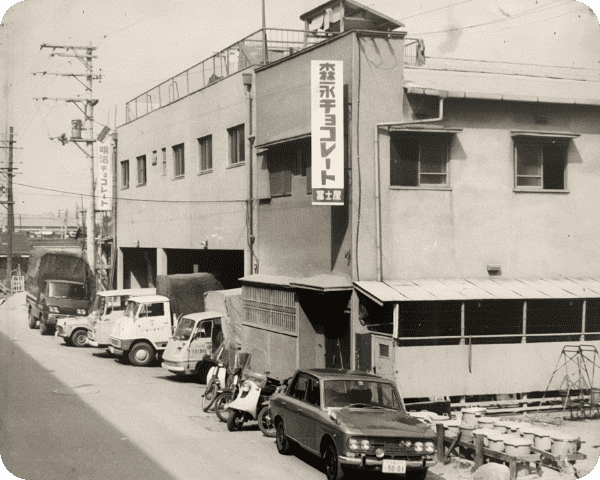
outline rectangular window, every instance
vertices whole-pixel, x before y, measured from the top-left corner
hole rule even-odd
[[[516,137],[515,142],[515,168],[516,172],[515,187],[526,189],[555,190],[566,190],[567,139],[524,137]]]
[[[146,157],[144,154],[143,156],[137,157],[137,164],[138,182],[138,186],[141,185],[145,185],[146,183]]]
[[[398,133],[394,132],[391,134],[390,151],[390,185],[408,187],[439,187],[449,185],[448,168],[449,146],[451,138],[448,133]]]
[[[162,175],[166,175],[167,167],[166,168],[167,161],[167,157],[166,148],[162,148],[161,150],[162,154]]]
[[[124,188],[128,188],[129,186],[129,160],[126,160],[121,162],[121,187]]]
[[[245,128],[244,124],[228,129],[229,139],[229,157],[231,165],[242,163],[245,161],[245,133],[244,135]]]
[[[184,144],[180,144],[173,147],[174,172],[174,177],[179,177],[184,176],[185,172],[184,146]]]
[[[243,285],[242,290],[242,296],[244,304],[245,316],[245,322],[259,328],[283,332],[296,336],[298,335],[296,300],[296,295],[294,291],[274,288]]]
[[[157,151],[153,151],[152,154],[152,165],[157,165],[158,160],[158,156]]]
[[[212,135],[209,135],[198,139],[199,146],[200,166],[200,172],[203,172],[212,170]]]

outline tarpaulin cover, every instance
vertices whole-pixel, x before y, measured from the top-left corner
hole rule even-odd
[[[221,324],[224,338],[228,339],[236,345],[241,347],[242,335],[242,324],[244,309],[242,297],[242,288],[212,291],[206,293],[205,298],[205,305],[206,311],[216,311],[222,313],[224,317]]]
[[[83,283],[87,286],[88,295],[88,299],[95,298],[95,283],[93,279],[92,272],[83,253],[66,251],[52,250],[37,247],[32,249],[28,264],[26,283],[26,289],[29,293],[37,298],[41,288],[46,280],[64,280],[75,281]]]
[[[162,295],[168,297],[170,302],[172,310],[178,317],[192,313],[205,312],[205,303],[204,294],[208,291],[223,289],[223,285],[217,280],[215,276],[209,273],[194,273],[192,274],[158,275],[156,281],[156,289],[157,295]]]

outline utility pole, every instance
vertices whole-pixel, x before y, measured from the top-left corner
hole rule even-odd
[[[8,216],[7,223],[7,255],[6,276],[9,292],[12,292],[11,279],[12,281],[12,267],[13,245],[14,223],[14,211],[13,188],[13,144],[16,143],[13,138],[13,127],[10,127],[9,134],[8,147],[0,147],[1,148],[8,148],[9,153],[8,160],[8,165],[6,174],[7,180],[7,202],[0,202],[7,205]]]
[[[61,100],[75,103],[80,102],[85,104],[85,122],[84,129],[86,133],[85,138],[72,136],[70,141],[83,151],[90,160],[90,193],[88,197],[88,204],[86,220],[87,239],[86,244],[88,262],[94,273],[97,285],[99,284],[99,278],[97,267],[95,241],[96,237],[95,218],[95,187],[94,164],[94,144],[93,125],[94,117],[93,110],[98,101],[93,98],[93,80],[102,77],[93,73],[93,59],[98,57],[93,54],[96,49],[91,43],[87,46],[71,46],[42,44],[40,48],[48,48],[53,49],[49,56],[73,57],[78,59],[86,68],[86,72],[82,74],[68,73],[68,74],[49,72],[36,72],[44,75],[48,74],[73,77],[81,83],[87,90],[88,98],[58,98],[42,97],[41,99]],[[86,143],[87,151],[80,147],[78,143]],[[86,81],[82,82],[76,77],[85,77]],[[58,138],[62,141],[66,139],[64,135]],[[66,50],[66,52],[56,52],[57,49]],[[77,53],[84,50],[86,53]]]

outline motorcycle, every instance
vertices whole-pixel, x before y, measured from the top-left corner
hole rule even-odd
[[[257,420],[259,428],[264,435],[268,437],[276,437],[276,428],[273,422],[270,410],[270,396],[267,400],[262,403],[261,408],[258,415]],[[277,387],[273,395],[283,392],[287,387],[288,384],[291,377],[282,382],[282,384]]]
[[[227,426],[229,431],[240,431],[245,421],[257,420],[260,406],[272,395],[281,384],[277,379],[268,377],[267,364],[267,356],[265,351],[261,349],[256,348],[251,351],[251,361],[242,372],[242,376],[243,382],[240,388],[237,396],[229,405],[229,412],[227,420]]]
[[[206,389],[203,395],[202,407],[205,412],[209,410],[215,402],[219,392],[226,384],[227,368],[222,358],[224,357],[223,352],[227,352],[229,347],[227,339],[212,356],[205,355],[204,360],[207,363],[212,364],[207,375],[208,379]]]
[[[239,392],[240,381],[242,372],[250,360],[251,356],[247,353],[240,352],[236,349],[230,349],[229,354],[229,363],[227,368],[228,378],[228,385],[217,392],[217,396],[214,403],[214,409],[217,416],[222,422],[227,422],[229,405],[237,396]]]

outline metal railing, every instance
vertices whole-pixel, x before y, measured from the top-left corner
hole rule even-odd
[[[170,104],[186,96],[209,86],[225,78],[250,66],[274,62],[333,37],[333,33],[267,28],[266,33],[267,52],[263,47],[263,33],[262,29],[223,50],[185,71],[169,79],[157,86],[126,103],[126,123],[146,115],[157,109]],[[404,64],[409,65],[422,65],[424,61],[424,50],[422,41],[415,39],[406,39],[407,43],[404,49]]]

